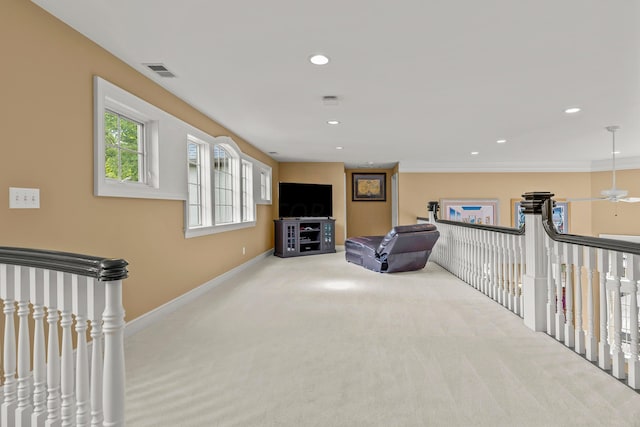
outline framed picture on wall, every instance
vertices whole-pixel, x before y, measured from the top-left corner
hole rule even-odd
[[[352,201],[386,201],[386,173],[368,173],[364,174],[360,173],[352,173]]]
[[[565,234],[569,232],[569,208],[570,210],[569,202],[555,200],[555,205],[552,212],[552,219],[555,228],[558,233]],[[525,217],[521,203],[521,199],[512,199],[512,225],[516,228],[520,228],[525,223]]]
[[[455,221],[459,221],[474,224],[498,225],[499,221],[498,214],[499,214],[498,205],[499,201],[496,199],[441,199],[440,204],[440,215],[443,219]]]

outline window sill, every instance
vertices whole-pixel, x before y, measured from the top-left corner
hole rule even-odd
[[[94,189],[94,193],[96,196],[153,199],[176,200],[185,200],[185,195],[180,193],[169,193],[145,184],[137,183],[115,181],[97,180]]]
[[[185,232],[185,238],[191,238],[204,236],[214,234],[248,228],[255,227],[256,223],[254,220],[249,222],[235,223],[222,225],[201,227],[186,229]]]

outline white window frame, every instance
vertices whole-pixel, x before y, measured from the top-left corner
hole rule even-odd
[[[108,113],[117,117],[117,121],[119,124],[124,120],[134,123],[138,126],[138,131],[137,140],[138,146],[135,153],[137,158],[138,168],[138,176],[136,177],[136,181],[129,181],[126,179],[117,179],[106,176],[106,164],[105,167],[105,179],[123,182],[130,182],[134,183],[145,184],[147,166],[146,165],[147,151],[146,146],[148,145],[146,142],[146,124],[139,121],[128,115],[113,110],[105,107],[105,115]],[[121,147],[121,135],[119,131],[118,141],[116,145],[107,144],[105,139],[105,152],[108,148],[112,148],[116,150],[118,154],[118,172],[121,177],[122,169],[122,152],[133,152],[131,149]],[[106,119],[103,114],[103,121],[106,121]],[[106,162],[106,153],[105,155],[105,164]],[[119,130],[123,127],[119,126]]]
[[[256,226],[256,204],[271,204],[272,186],[271,167],[243,153],[229,136],[213,137],[98,76],[94,76],[94,195],[99,196],[180,200],[184,202],[184,231],[187,238]],[[140,176],[142,182],[120,181],[105,177],[105,125],[104,114],[107,109],[143,124],[144,128],[144,139],[145,167]],[[234,157],[233,188],[233,222],[216,225],[214,215],[214,187],[211,159],[214,145],[222,145]],[[202,145],[202,178],[201,195],[203,215],[201,225],[189,225],[189,188],[188,141],[195,141]],[[250,163],[252,174],[253,202],[244,204],[251,210],[251,215],[243,217],[242,212],[243,199],[241,182],[242,160]],[[260,184],[262,175],[264,184],[262,198]]]
[[[241,222],[250,222],[255,221],[255,206],[253,194],[254,194],[253,173],[253,163],[245,159],[241,159],[241,172],[240,176],[241,184]]]
[[[199,157],[199,168],[198,172],[199,176],[199,213],[201,220],[201,224],[190,224],[190,208],[193,204],[190,197],[191,193],[189,188],[187,188],[187,196],[185,216],[185,220],[186,228],[194,229],[211,226],[211,196],[211,186],[210,175],[208,172],[210,168],[209,145],[205,142],[190,134],[187,135],[187,151],[190,144],[194,144],[197,148]],[[187,185],[189,186],[190,182],[189,167],[187,167]],[[187,161],[189,165],[188,152],[187,154]]]
[[[213,223],[217,226],[239,223],[241,218],[240,211],[240,179],[239,154],[228,144],[224,143],[214,144],[211,151],[212,153],[211,160],[212,165],[211,172],[213,175],[213,204],[214,208]],[[217,170],[214,159],[216,148],[225,152],[225,158],[229,158],[229,171]],[[229,218],[222,218],[222,214],[218,215],[220,208],[231,207],[231,214]]]
[[[243,169],[241,166],[243,161],[247,161],[250,157],[243,155],[233,140],[227,136],[212,137],[202,132],[193,130],[189,135],[192,141],[197,140],[201,142],[206,153],[203,157],[207,159],[209,163],[203,168],[203,185],[202,189],[204,197],[208,198],[207,206],[203,217],[205,224],[201,226],[189,226],[189,203],[185,201],[185,238],[191,238],[251,227],[255,227],[255,202],[250,204],[253,213],[252,220],[242,221],[242,179],[241,174]],[[212,166],[213,162],[214,149],[216,145],[221,146],[230,156],[232,163],[233,222],[225,223],[216,223],[215,212],[216,195],[215,184],[215,173]],[[251,177],[252,183],[255,183],[255,175]],[[255,184],[252,189],[255,195]],[[251,160],[252,166],[251,170],[255,170]],[[188,154],[185,148],[185,156]],[[188,163],[188,157],[184,161]]]
[[[150,104],[97,76],[94,79],[94,193],[99,196],[181,199],[181,195],[167,194],[160,189],[159,180],[159,121],[163,112]],[[104,117],[107,110],[142,124],[143,128],[143,139],[142,144],[144,155],[143,167],[139,172],[140,182],[116,180],[105,176],[105,121]]]
[[[272,168],[269,166],[257,160],[247,156],[253,164],[254,199],[254,203],[264,205],[272,205]]]

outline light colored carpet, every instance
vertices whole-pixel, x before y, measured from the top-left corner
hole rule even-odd
[[[126,414],[127,426],[382,426],[640,426],[640,395],[545,334],[532,332],[523,325],[522,320],[430,261],[423,271],[394,274],[374,273],[344,261],[344,253],[285,259],[269,257],[189,306],[125,340],[127,385]]]

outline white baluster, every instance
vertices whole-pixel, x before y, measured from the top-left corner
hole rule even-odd
[[[476,279],[475,288],[482,292],[483,282],[483,269],[484,271],[483,262],[483,247],[482,242],[483,230],[475,230],[475,260],[474,264],[475,264]]]
[[[606,276],[609,269],[609,251],[604,249],[597,249],[598,259],[598,268],[600,280],[599,294],[600,296],[599,306],[600,320],[600,336],[598,349],[599,349],[598,359],[600,368],[606,370],[611,369],[611,361],[610,348],[608,340],[608,330],[607,332],[608,320],[607,295],[606,288]]]
[[[103,353],[102,313],[104,312],[105,302],[104,284],[92,278],[87,278],[88,308],[88,315],[91,325],[92,352],[91,363],[91,427],[102,427],[104,418],[102,402],[103,374]]]
[[[500,233],[500,243],[502,247],[503,261],[502,265],[503,275],[502,303],[503,307],[509,308],[509,289],[510,285],[509,278],[509,262],[508,235],[506,234]]]
[[[492,285],[491,296],[493,300],[498,301],[499,299],[499,275],[498,271],[499,263],[499,250],[497,242],[497,233],[493,232],[491,234],[492,260]]]
[[[490,283],[490,247],[488,239],[489,233],[488,231],[482,231],[482,273],[483,277],[482,282],[482,293],[488,296],[490,295],[489,289]]]
[[[640,389],[640,370],[639,347],[639,333],[638,312],[638,288],[637,284],[640,279],[640,255],[627,254],[627,276],[630,281],[630,289],[629,293],[630,301],[630,354],[628,362],[628,385],[636,390]]]
[[[61,420],[60,395],[60,358],[58,332],[58,324],[59,316],[57,308],[58,306],[58,282],[62,283],[65,275],[61,272],[46,271],[44,277],[45,285],[44,289],[45,293],[45,304],[47,308],[48,337],[47,354],[47,418],[45,424],[46,427],[56,427],[60,426]]]
[[[553,254],[553,241],[549,238],[545,238],[547,254],[547,287],[547,333],[553,336],[555,332],[555,312],[556,308],[555,295],[555,284],[553,278],[554,259]]]
[[[62,427],[73,426],[75,419],[75,411],[73,355],[72,340],[72,275],[65,273],[62,282],[58,282],[58,303],[61,314],[61,318],[60,325],[62,329],[62,345],[61,368],[61,411]]]
[[[468,251],[469,247],[467,233],[468,235],[468,229],[462,228],[459,231],[460,240],[461,244],[461,278],[465,283],[469,283],[468,276],[469,265],[468,258]]]
[[[510,243],[510,256],[509,260],[510,270],[510,281],[511,285],[510,290],[510,310],[518,315],[518,311],[517,302],[518,294],[517,290],[518,286],[517,265],[518,261],[517,252],[517,235],[507,235]]]
[[[505,234],[498,233],[499,244],[501,257],[501,286],[500,303],[505,307],[507,307],[508,291],[508,265],[507,254],[508,252],[506,247]]]
[[[511,267],[512,283],[510,292],[511,298],[510,305],[513,313],[518,314],[518,306],[517,302],[518,294],[518,264],[519,260],[518,255],[518,241],[516,235],[510,235],[509,237],[511,244],[511,260],[512,258]]]
[[[594,284],[593,278],[596,265],[596,249],[591,247],[586,247],[585,267],[587,270],[587,334],[585,342],[585,355],[588,361],[596,361],[598,357],[598,350],[597,341],[595,333],[595,317]]]
[[[31,298],[33,305],[34,331],[33,368],[34,389],[33,394],[33,398],[34,406],[31,418],[31,425],[39,427],[44,426],[46,418],[46,361],[45,352],[44,311],[44,299],[45,275],[50,272],[40,269],[31,268],[32,278],[30,281],[30,288]]]
[[[496,254],[496,262],[497,260],[496,269],[496,285],[494,299],[499,303],[501,303],[502,297],[502,283],[503,279],[502,272],[502,249],[500,240],[500,236],[498,233],[494,233],[494,242]]]
[[[564,330],[564,342],[567,347],[574,347],[575,339],[575,332],[573,316],[573,245],[569,244],[562,244],[564,250],[566,275],[565,296],[565,307],[566,312]]]
[[[106,292],[106,305],[103,317],[104,323],[105,348],[103,402],[104,410],[104,427],[124,426],[124,401],[125,379],[123,338],[124,322],[124,310],[122,306],[122,281],[117,281],[105,282]]]
[[[464,276],[463,274],[464,266],[464,242],[462,238],[460,227],[456,227],[455,233],[455,237],[457,242],[456,249],[456,261],[457,259],[456,276],[463,280]]]
[[[16,267],[10,266],[0,265],[0,296],[4,302],[4,313],[5,317],[4,332],[3,366],[4,370],[4,383],[3,387],[4,395],[4,400],[1,407],[1,412],[0,425],[5,426],[15,426],[15,412],[17,404],[16,383],[16,357],[15,326],[14,322],[15,304],[14,300],[15,292],[14,284]]]
[[[473,272],[473,267],[472,263],[473,257],[473,241],[472,235],[473,229],[466,229],[466,240],[465,238],[467,248],[467,252],[465,258],[467,269],[466,278],[467,278],[466,282],[471,286],[473,282],[472,276]]]
[[[621,331],[622,325],[621,292],[621,277],[624,273],[623,260],[623,253],[611,251],[611,276],[610,281],[612,288],[614,326],[614,330],[611,338],[613,346],[612,351],[612,375],[620,380],[626,378],[625,365],[625,357],[621,347],[622,341]]]
[[[575,305],[576,309],[575,314],[575,351],[579,354],[585,354],[585,336],[583,326],[582,295],[582,277],[583,255],[583,246],[575,246],[573,251],[574,257],[573,261],[575,265],[576,276],[575,297]]]
[[[564,339],[564,326],[565,322],[564,303],[564,297],[562,278],[563,244],[555,241],[553,246],[554,254],[556,275],[555,279],[556,287],[556,303],[555,326],[556,326],[555,333],[556,340],[563,341]]]
[[[470,263],[472,275],[472,286],[477,289],[478,285],[478,271],[477,248],[477,233],[479,231],[475,229],[471,229],[470,238],[471,236],[471,261]]]
[[[87,326],[87,278],[82,276],[72,275],[72,297],[73,311],[76,316],[76,327],[75,325],[77,339],[76,354],[76,368],[75,372],[76,378],[76,425],[79,427],[85,427],[90,425],[90,401],[89,378],[89,366],[87,344],[86,340]]]
[[[526,272],[526,240],[524,235],[519,237],[520,261],[520,271],[519,269],[520,286],[524,286],[524,279]],[[521,317],[524,317],[524,311],[522,308],[524,305],[524,295],[522,291],[522,287],[520,287],[519,292],[519,310]]]
[[[19,321],[18,326],[18,348],[17,371],[18,375],[17,384],[17,405],[15,422],[17,426],[21,426],[30,424],[31,416],[33,409],[31,402],[31,361],[29,337],[30,337],[28,317],[30,313],[29,307],[30,271],[29,267],[16,267],[16,280],[15,287],[18,310],[17,312]]]
[[[459,231],[459,235],[461,246],[461,255],[460,259],[461,263],[461,278],[465,283],[469,283],[468,275],[469,267],[469,250],[468,229],[460,227]]]

